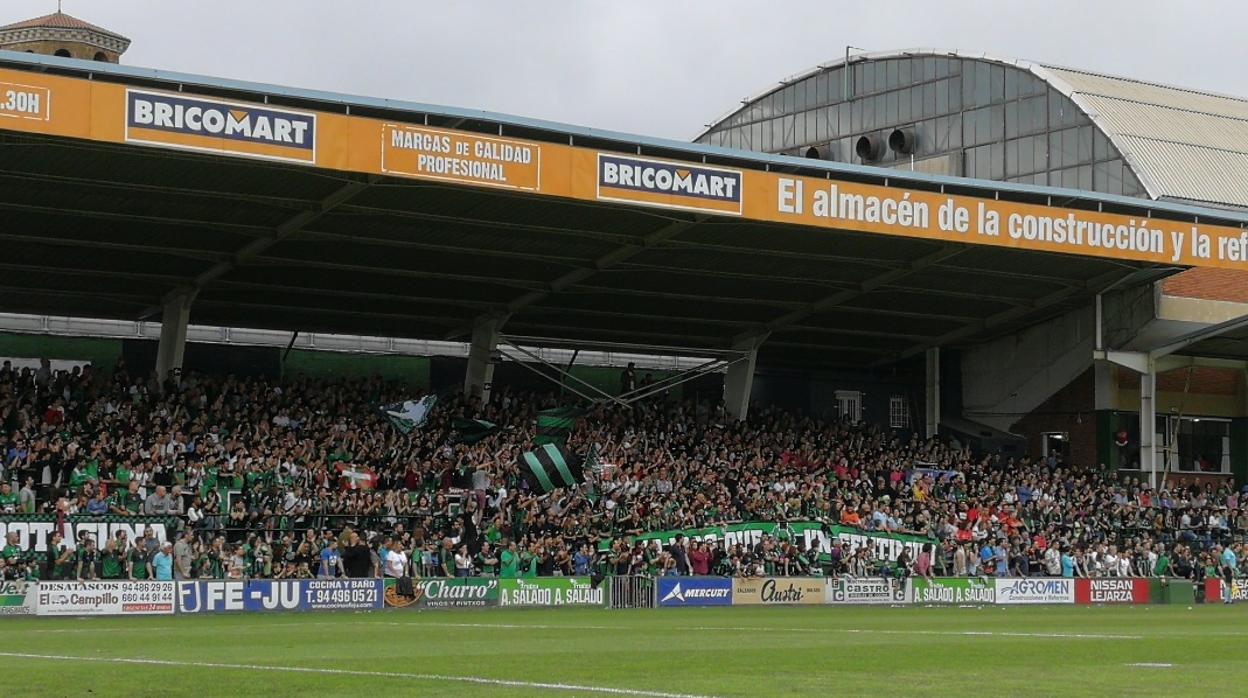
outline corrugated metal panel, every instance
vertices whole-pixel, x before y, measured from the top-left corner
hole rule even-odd
[[[1132,136],[1239,152],[1248,152],[1248,120],[1232,119],[1204,113],[1143,105],[1118,99],[1095,96],[1084,98],[1091,110],[1097,115],[1105,127],[1117,135]]]
[[[1086,110],[1088,114],[1119,151],[1153,198],[1178,198],[1234,206],[1248,206],[1248,129],[1248,100],[1126,79],[1058,68],[1035,66],[1033,72],[1044,78]]]
[[[1132,136],[1117,136],[1113,139],[1137,167],[1146,171],[1154,184],[1166,196],[1208,202],[1248,207],[1248,154]]]
[[[1087,73],[1052,67],[1045,67],[1040,70],[1066,82],[1075,92],[1087,95],[1098,95],[1133,101],[1148,105],[1195,111],[1241,119],[1248,119],[1248,100],[1227,96],[1116,77]]]

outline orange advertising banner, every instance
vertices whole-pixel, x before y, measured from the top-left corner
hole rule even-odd
[[[541,191],[541,157],[543,147],[539,144],[454,131],[398,124],[383,124],[381,135],[381,173],[534,191]]]
[[[192,93],[145,89],[62,76],[0,69],[0,130],[14,131],[265,160],[337,170],[515,190],[545,196],[618,203],[801,226],[1174,265],[1248,269],[1248,232],[1239,227],[1187,223],[873,185],[646,157],[339,114],[236,101]]]

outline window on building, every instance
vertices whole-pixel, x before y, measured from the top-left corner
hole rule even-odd
[[[55,51],[54,55],[60,57],[72,57],[71,53],[65,49],[59,49]]]
[[[1230,473],[1230,420],[1205,418],[1170,417],[1168,421],[1169,432],[1166,436],[1171,469],[1180,472]]]
[[[910,412],[908,399],[903,395],[895,395],[890,397],[889,408],[889,422],[890,428],[899,429],[910,429]]]
[[[861,422],[862,418],[861,391],[837,390],[835,393],[838,409],[838,414],[841,420],[855,424]]]

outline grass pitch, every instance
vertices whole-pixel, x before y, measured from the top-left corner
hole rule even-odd
[[[1248,681],[1248,608],[1215,606],[901,608],[834,607],[685,609],[642,611],[497,609],[119,618],[0,618],[0,696],[294,696],[359,695],[488,696],[659,696],[996,695],[1198,695]]]

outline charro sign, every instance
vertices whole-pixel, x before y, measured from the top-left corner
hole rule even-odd
[[[805,227],[1185,266],[1248,269],[1248,233],[1240,227],[1185,222],[1039,204],[1029,204],[840,180],[833,171],[825,177],[802,176],[759,169],[730,168],[696,160],[671,160],[457,130],[335,112],[303,110],[194,94],[194,86],[183,85],[183,92],[165,92],[82,78],[0,69],[0,129],[109,143],[174,148],[232,157],[261,158],[347,172],[420,178],[474,186],[505,187],[537,195],[584,201],[608,201]]]

